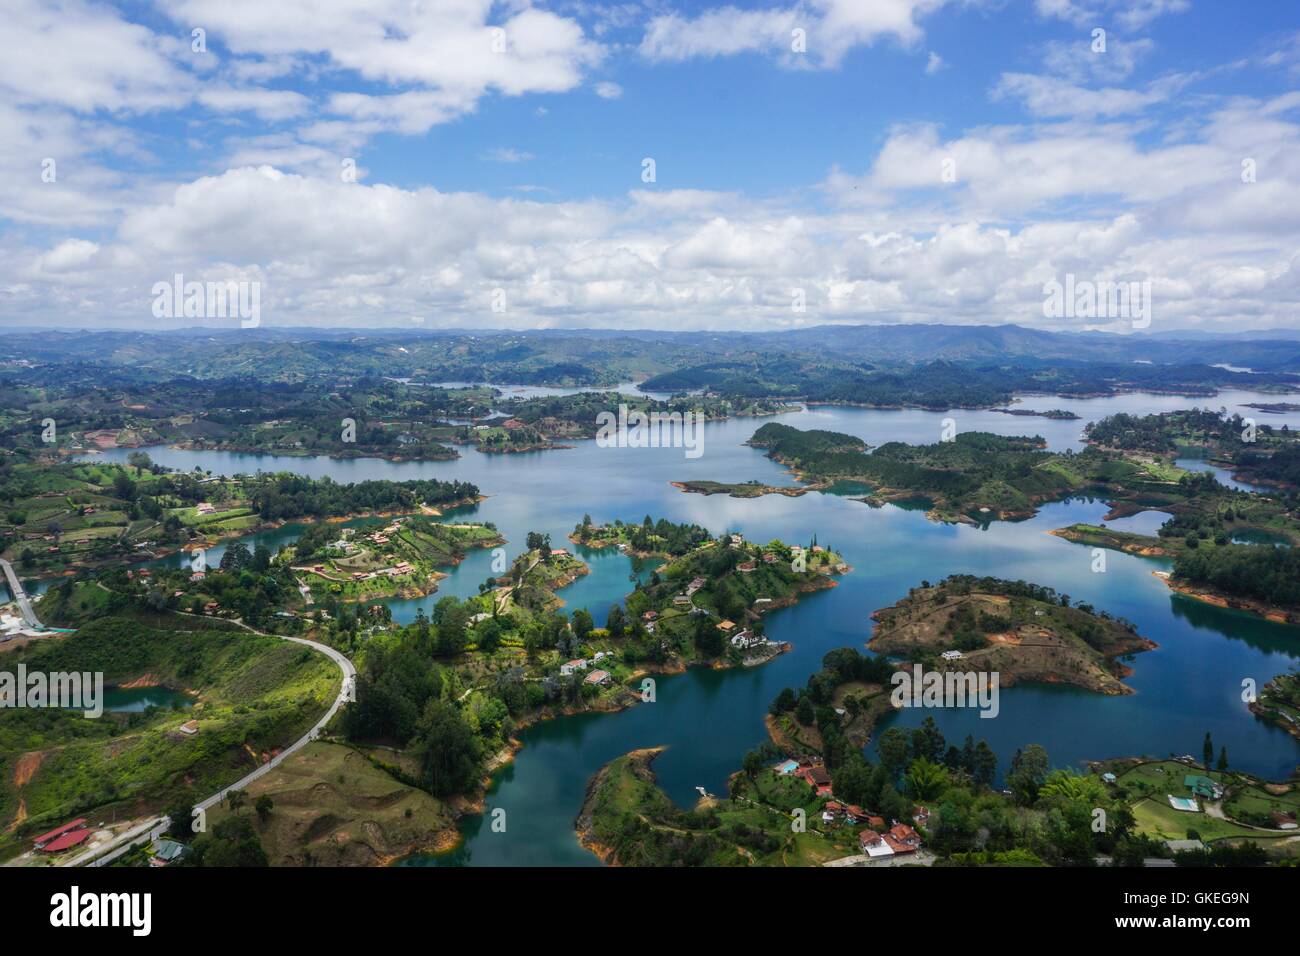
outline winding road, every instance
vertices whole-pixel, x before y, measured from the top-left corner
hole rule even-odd
[[[322,717],[301,737],[267,762],[196,805],[193,811],[200,813],[219,803],[233,790],[240,790],[277,767],[287,758],[317,738],[320,732],[346,702],[353,699],[356,680],[355,668],[349,659],[336,649],[304,638],[267,634],[239,621],[234,622],[252,633],[300,644],[326,655],[338,665],[343,674],[339,692],[332,704]],[[63,866],[103,866],[122,855],[142,841],[155,839],[170,827],[170,817],[162,816],[145,822],[107,844],[64,862]]]

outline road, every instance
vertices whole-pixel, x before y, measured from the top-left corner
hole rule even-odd
[[[288,757],[317,738],[319,734],[346,701],[351,699],[355,687],[356,671],[350,660],[334,648],[302,638],[265,634],[245,625],[240,625],[254,633],[278,637],[283,640],[301,644],[328,656],[340,667],[343,677],[339,693],[328,710],[306,734],[266,763],[261,765],[244,777],[196,805],[194,810],[205,810],[218,803],[232,790],[244,789],[247,785],[274,769]]]
[[[35,614],[25,591],[10,562],[0,558],[0,564],[3,568],[9,587],[14,599],[18,603],[22,616],[29,627],[43,630],[43,626]]]
[[[266,634],[236,620],[236,623],[250,632],[304,645],[331,658],[344,674],[339,693],[328,710],[308,732],[269,761],[195,806],[195,811],[204,811],[220,802],[233,790],[240,790],[277,767],[287,758],[314,740],[346,701],[352,699],[356,680],[356,671],[350,660],[336,649],[303,638]],[[108,844],[68,861],[65,866],[91,865],[102,866],[126,852],[133,846],[145,840],[154,840],[170,826],[170,818],[163,816],[144,822]]]

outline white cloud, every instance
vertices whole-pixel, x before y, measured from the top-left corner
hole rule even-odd
[[[747,10],[732,6],[715,7],[690,18],[672,12],[654,17],[649,23],[640,46],[641,54],[651,60],[681,60],[759,52],[776,55],[790,66],[809,62],[826,67],[836,67],[851,49],[869,45],[884,37],[910,47],[924,35],[916,21],[946,5],[950,0],[873,0],[869,4],[852,0],[807,0],[806,4],[786,9]],[[798,50],[795,30],[802,30],[806,51]]]
[[[596,84],[595,91],[598,96],[604,99],[616,99],[622,96],[623,89],[619,84],[608,81],[604,81]]]
[[[484,152],[482,158],[490,162],[503,163],[518,163],[530,161],[535,157],[531,153],[507,147],[497,147]]]
[[[1071,0],[1035,0],[1035,6],[1040,16],[1065,20],[1077,26],[1094,26],[1105,25],[1098,22],[1102,17],[1110,17],[1123,28],[1130,30],[1141,29],[1163,15],[1186,12],[1191,6],[1190,0],[1093,0],[1089,2],[1075,2]]]
[[[945,68],[946,64],[942,57],[934,51],[930,50],[924,72],[928,75],[932,75],[939,72]]]

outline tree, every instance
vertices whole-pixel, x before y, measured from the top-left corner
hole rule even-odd
[[[421,770],[421,783],[435,796],[443,797],[467,791],[477,779],[479,752],[478,739],[455,706],[441,700],[430,700],[417,726],[415,750]]]
[[[1031,804],[1037,799],[1038,793],[1047,776],[1049,765],[1047,751],[1041,746],[1034,743],[1017,752],[1013,757],[1010,771],[1007,776],[1007,783],[1017,801],[1025,805]]]
[[[1211,734],[1208,730],[1203,741],[1203,766],[1208,770],[1211,766],[1213,761],[1214,751]]]
[[[127,459],[128,464],[136,469],[138,474],[146,469],[151,468],[153,463],[151,457],[146,453],[142,451],[133,451],[128,454]]]
[[[754,780],[763,767],[764,761],[761,751],[756,749],[752,749],[745,754],[742,766],[745,774],[750,780]]]
[[[227,793],[226,800],[232,813],[238,814],[246,802],[246,793],[242,790],[232,790]]]
[[[769,710],[772,715],[777,716],[781,714],[790,712],[795,706],[796,702],[794,691],[791,688],[787,687],[781,690],[770,706]]]
[[[494,619],[490,618],[482,621],[474,627],[475,640],[480,650],[486,653],[491,653],[499,647],[501,640],[501,625]]]
[[[799,698],[798,704],[795,709],[795,714],[797,722],[805,727],[813,725],[815,717],[815,713],[812,701],[808,695],[804,695]]]
[[[259,819],[264,823],[269,817],[274,805],[272,798],[266,794],[261,794],[253,805]]]
[[[585,609],[579,609],[574,611],[571,617],[571,626],[579,642],[585,642],[594,628],[594,623],[591,614]]]
[[[931,761],[924,756],[913,761],[906,774],[908,792],[917,800],[926,801],[932,800],[941,795],[948,786],[948,772],[944,767]]]
[[[881,735],[877,748],[882,765],[886,770],[891,780],[896,780],[906,767],[910,757],[910,742],[907,734],[903,729],[896,727],[891,727]]]
[[[626,614],[621,604],[616,604],[611,607],[607,618],[606,629],[612,639],[621,639],[624,635],[626,631]]]
[[[191,845],[191,852],[180,859],[184,864],[207,867],[264,867],[269,865],[268,858],[250,821],[244,817],[231,817],[222,820],[215,825],[210,833],[200,834]]]
[[[1227,771],[1229,767],[1226,745],[1221,747],[1217,767],[1218,771]]]

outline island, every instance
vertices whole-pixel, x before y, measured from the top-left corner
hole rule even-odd
[[[1081,602],[1072,606],[1052,589],[1019,581],[958,575],[934,584],[911,589],[905,599],[872,615],[878,625],[867,647],[879,653],[901,657],[936,671],[998,672],[1002,686],[1025,682],[1069,684],[1109,696],[1133,693],[1121,680],[1129,670],[1116,659],[1154,648],[1155,643],[1138,635],[1134,625]]]

